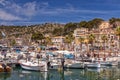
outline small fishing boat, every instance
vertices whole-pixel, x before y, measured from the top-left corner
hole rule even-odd
[[[41,71],[47,71],[47,66],[46,62],[42,62],[40,63],[28,61],[26,62],[20,62],[21,67],[26,70]]]

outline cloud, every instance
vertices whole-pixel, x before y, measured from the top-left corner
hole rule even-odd
[[[61,15],[59,16],[65,15],[74,14],[75,15],[79,15],[77,14],[81,15],[85,15],[84,14],[90,15],[88,16],[95,15],[93,16],[97,15],[101,16],[102,15],[106,15],[106,16],[110,14],[110,13],[115,14],[120,14],[120,10],[116,9],[110,9],[106,10],[102,9],[92,9],[86,8],[88,9],[82,8],[77,8],[75,7],[71,4],[67,3],[65,6],[59,7],[55,7],[53,8],[47,7],[44,9],[39,9],[39,14],[52,16]]]
[[[0,20],[13,21],[23,21],[21,20],[26,21],[32,21],[33,17],[35,21],[36,18],[34,17],[38,17],[43,18],[43,16],[51,17],[55,16],[55,18],[62,17],[62,18],[67,17],[67,18],[71,17],[76,18],[85,18],[86,20],[86,16],[88,18],[92,16],[92,17],[97,15],[97,16],[104,15],[109,15],[107,14],[112,13],[116,14],[120,13],[120,11],[118,10],[101,10],[103,9],[99,10],[99,9],[92,10],[88,8],[80,8],[76,7],[69,3],[66,3],[63,7],[62,4],[59,8],[59,6],[52,6],[50,3],[46,2],[38,2],[33,0],[33,2],[19,3],[13,2],[16,0],[0,0]],[[90,2],[92,3],[91,5],[97,4]],[[96,3],[100,5],[102,3]]]
[[[6,11],[0,9],[0,19],[3,20],[11,21],[16,20],[21,20],[23,19],[19,17],[6,12]]]
[[[9,21],[7,20],[11,21],[15,20],[13,21],[18,20],[28,20],[32,18],[34,15],[35,17],[37,13],[38,15],[38,12],[41,8],[41,10],[46,8],[48,5],[48,3],[46,2],[40,3],[40,4],[35,1],[31,2],[27,2],[22,4],[16,3],[12,1],[6,0],[0,0],[0,20],[5,20]]]
[[[37,10],[37,3],[35,2],[28,2],[24,4],[21,4],[21,5],[14,2],[6,1],[6,5],[4,5],[4,9],[7,10],[12,13],[22,16],[29,17],[34,16]]]
[[[0,4],[3,5],[5,5],[5,2],[4,4],[5,0],[0,0]]]
[[[55,15],[60,14],[64,14],[77,13],[81,13],[79,14],[84,13],[86,13],[93,14],[91,13],[96,14],[105,14],[109,12],[105,11],[100,10],[102,11],[96,10],[84,10],[86,9],[82,10],[84,9],[79,9],[73,8],[69,7],[71,8],[62,8],[48,9],[41,10],[39,11],[41,15],[42,14],[54,15],[57,14]]]

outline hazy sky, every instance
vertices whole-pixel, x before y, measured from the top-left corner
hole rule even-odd
[[[94,18],[101,18],[105,20],[107,20],[111,18],[112,17],[118,17],[119,19],[120,11],[120,0],[0,0],[0,24],[16,25],[17,24],[19,25],[36,24],[48,22],[66,23],[69,22],[80,22],[82,20],[90,20]]]

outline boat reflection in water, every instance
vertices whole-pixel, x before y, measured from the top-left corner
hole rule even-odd
[[[10,74],[0,73],[1,77],[0,75],[0,80],[119,80],[120,78],[119,73],[120,75],[120,69],[117,67],[112,67],[108,68],[102,68],[98,70],[99,69],[71,69],[63,71],[51,70],[50,70],[47,72],[31,71],[27,71],[20,68],[21,69],[13,69],[13,70]]]

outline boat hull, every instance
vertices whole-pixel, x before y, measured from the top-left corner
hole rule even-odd
[[[19,64],[21,65],[21,67],[26,70],[39,71],[47,71],[47,67],[45,63],[43,64],[39,64],[39,65],[35,63],[35,64],[31,62],[25,62],[27,63],[24,62]]]
[[[44,66],[32,66],[21,64],[21,67],[26,70],[30,70],[39,71],[43,71],[44,70]],[[42,70],[42,68],[43,68],[43,69]]]
[[[118,62],[101,62],[101,65],[106,66],[114,66],[118,65]]]
[[[52,66],[48,67],[48,69],[52,70],[56,70],[60,68],[60,65],[50,65]]]
[[[84,64],[82,63],[73,63],[71,64],[67,64],[64,66],[65,68],[74,69],[81,69],[85,68]]]
[[[101,64],[99,63],[87,63],[86,66],[88,68],[101,68]]]

